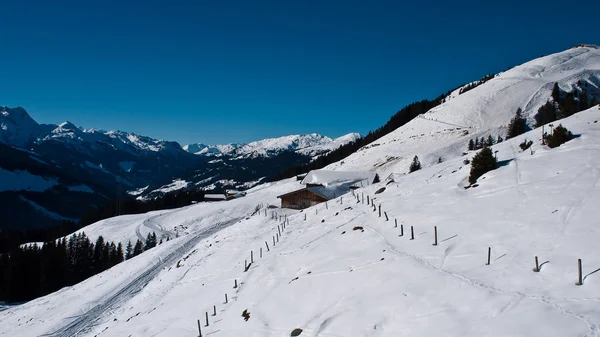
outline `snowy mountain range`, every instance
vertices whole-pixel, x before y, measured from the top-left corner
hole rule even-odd
[[[220,190],[226,188],[246,189],[287,167],[307,163],[315,157],[326,153],[358,137],[358,134],[351,134],[334,140],[317,134],[290,136],[242,144],[219,145],[215,146],[189,145],[183,148],[176,142],[160,140],[128,132],[81,128],[68,121],[58,124],[39,124],[22,108],[0,107],[0,144],[9,147],[0,158],[0,202],[0,211],[21,210],[23,217],[14,217],[2,223],[4,227],[26,226],[42,226],[56,220],[77,220],[86,207],[99,206],[127,191],[130,196],[140,199],[154,198],[176,190],[195,189]],[[55,186],[87,186],[87,193],[61,188]],[[7,151],[29,152],[30,156],[8,155]],[[82,201],[75,207],[63,206],[78,198]],[[20,182],[16,184],[8,182],[15,179]],[[64,202],[56,202],[57,195],[59,200],[65,198]]]
[[[548,336],[597,336],[600,329],[600,296],[598,204],[600,197],[600,108],[596,105],[556,122],[568,127],[577,137],[555,149],[541,142],[541,127],[492,146],[500,165],[479,178],[477,186],[468,184],[470,161],[477,152],[466,149],[470,138],[502,135],[518,107],[532,123],[538,108],[551,99],[554,82],[564,91],[597,95],[600,84],[600,49],[586,45],[533,60],[500,74],[478,86],[451,99],[326,169],[336,171],[370,171],[378,173],[383,181],[301,211],[279,208],[279,195],[304,187],[294,178],[255,186],[242,198],[222,202],[200,203],[179,209],[105,219],[80,230],[93,238],[102,234],[106,240],[125,243],[153,232],[172,239],[81,283],[27,303],[5,308],[0,316],[0,333],[4,336],[148,336],[198,335],[225,336],[285,336],[301,329],[301,336]],[[409,165],[417,154],[424,168],[408,175]],[[577,260],[583,261],[582,285],[577,286]],[[522,151],[519,145],[526,139],[534,141],[530,149]],[[382,215],[364,202],[368,195]],[[540,261],[535,273],[534,257]]]
[[[193,154],[207,156],[227,156],[238,159],[246,158],[267,157],[272,157],[284,152],[293,152],[314,157],[321,155],[337,148],[342,145],[356,140],[361,137],[359,133],[351,133],[334,139],[314,133],[310,134],[293,135],[275,138],[271,138],[244,144],[208,145],[200,143],[185,145],[183,149]]]

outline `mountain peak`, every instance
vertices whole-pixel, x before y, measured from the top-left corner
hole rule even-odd
[[[312,156],[319,155],[334,149],[344,144],[357,139],[361,135],[357,133],[353,133],[334,139],[316,133],[308,134],[297,134],[259,140],[244,144],[206,145],[201,143],[189,144],[182,147],[185,151],[199,155],[210,156],[216,156],[227,155],[238,158],[270,157],[286,151],[295,152]]]
[[[21,107],[11,108],[4,106],[0,110],[0,142],[19,147],[25,147],[30,140],[35,136],[40,125],[29,115],[25,109]]]

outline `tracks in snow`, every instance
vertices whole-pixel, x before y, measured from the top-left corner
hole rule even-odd
[[[223,229],[239,221],[237,218],[223,223],[218,223],[199,233],[194,234],[175,250],[169,253],[166,257],[162,257],[158,263],[150,266],[138,276],[104,299],[99,303],[79,316],[74,320],[54,331],[43,336],[56,337],[67,337],[78,336],[85,333],[101,319],[103,315],[111,310],[117,305],[130,298],[141,290],[156,276],[162,271],[163,267],[174,263],[196,246],[198,242],[213,235]]]

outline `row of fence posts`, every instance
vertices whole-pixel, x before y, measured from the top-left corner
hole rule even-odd
[[[578,258],[578,276],[577,280],[576,285],[580,286],[583,285],[582,260]],[[438,246],[438,233],[437,226],[434,226],[434,239],[433,246]],[[534,259],[535,263],[534,272],[540,272],[540,266],[537,255]],[[486,265],[491,265],[491,247],[488,247],[487,260]],[[367,194],[367,206],[371,201],[371,205],[376,211],[373,199],[374,198],[370,198]],[[413,226],[410,226],[410,240],[414,240],[414,230]],[[353,194],[357,199],[357,203],[361,203],[361,200],[358,195],[353,190]],[[404,229],[402,223],[400,226],[400,236],[404,236]],[[378,207],[379,211],[379,217],[382,217],[381,203]],[[389,217],[385,211],[383,213],[387,221],[389,221]],[[395,225],[394,227],[397,228],[398,224],[397,219],[394,219]],[[362,198],[362,203],[364,203],[364,193],[361,193]]]
[[[278,215],[275,211],[271,215],[271,219],[277,219],[281,220],[283,218],[284,221],[280,224],[277,225],[277,233],[273,237],[273,245],[274,247],[278,241],[279,243],[279,238],[289,224],[289,220],[285,214],[284,216]],[[248,260],[245,258],[244,265],[244,272],[247,272],[252,264],[254,263],[254,253],[252,249],[250,252],[250,264],[248,264]],[[199,337],[202,337],[202,326],[199,318],[197,321]],[[205,312],[205,327],[209,326],[208,312]],[[263,258],[263,249],[261,246],[259,249],[259,258]],[[234,279],[234,284],[233,288],[236,289],[238,288],[238,284],[237,279]],[[264,241],[268,253],[270,250],[270,248],[267,241]],[[213,316],[216,316],[216,305],[213,305]],[[229,303],[228,302],[228,296],[225,292],[225,304]],[[268,215],[266,208],[265,207],[264,213],[266,218]],[[263,207],[260,204],[259,207]],[[306,213],[305,215],[305,221],[306,219]]]

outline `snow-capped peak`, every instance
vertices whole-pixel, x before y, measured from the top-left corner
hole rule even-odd
[[[316,133],[292,135],[274,138],[269,138],[245,144],[207,145],[201,143],[191,144],[183,146],[184,150],[198,155],[213,156],[227,155],[239,158],[270,157],[286,151],[296,152],[312,156],[319,155],[337,148],[338,147],[359,138],[360,134],[356,133],[352,133],[333,139]]]

